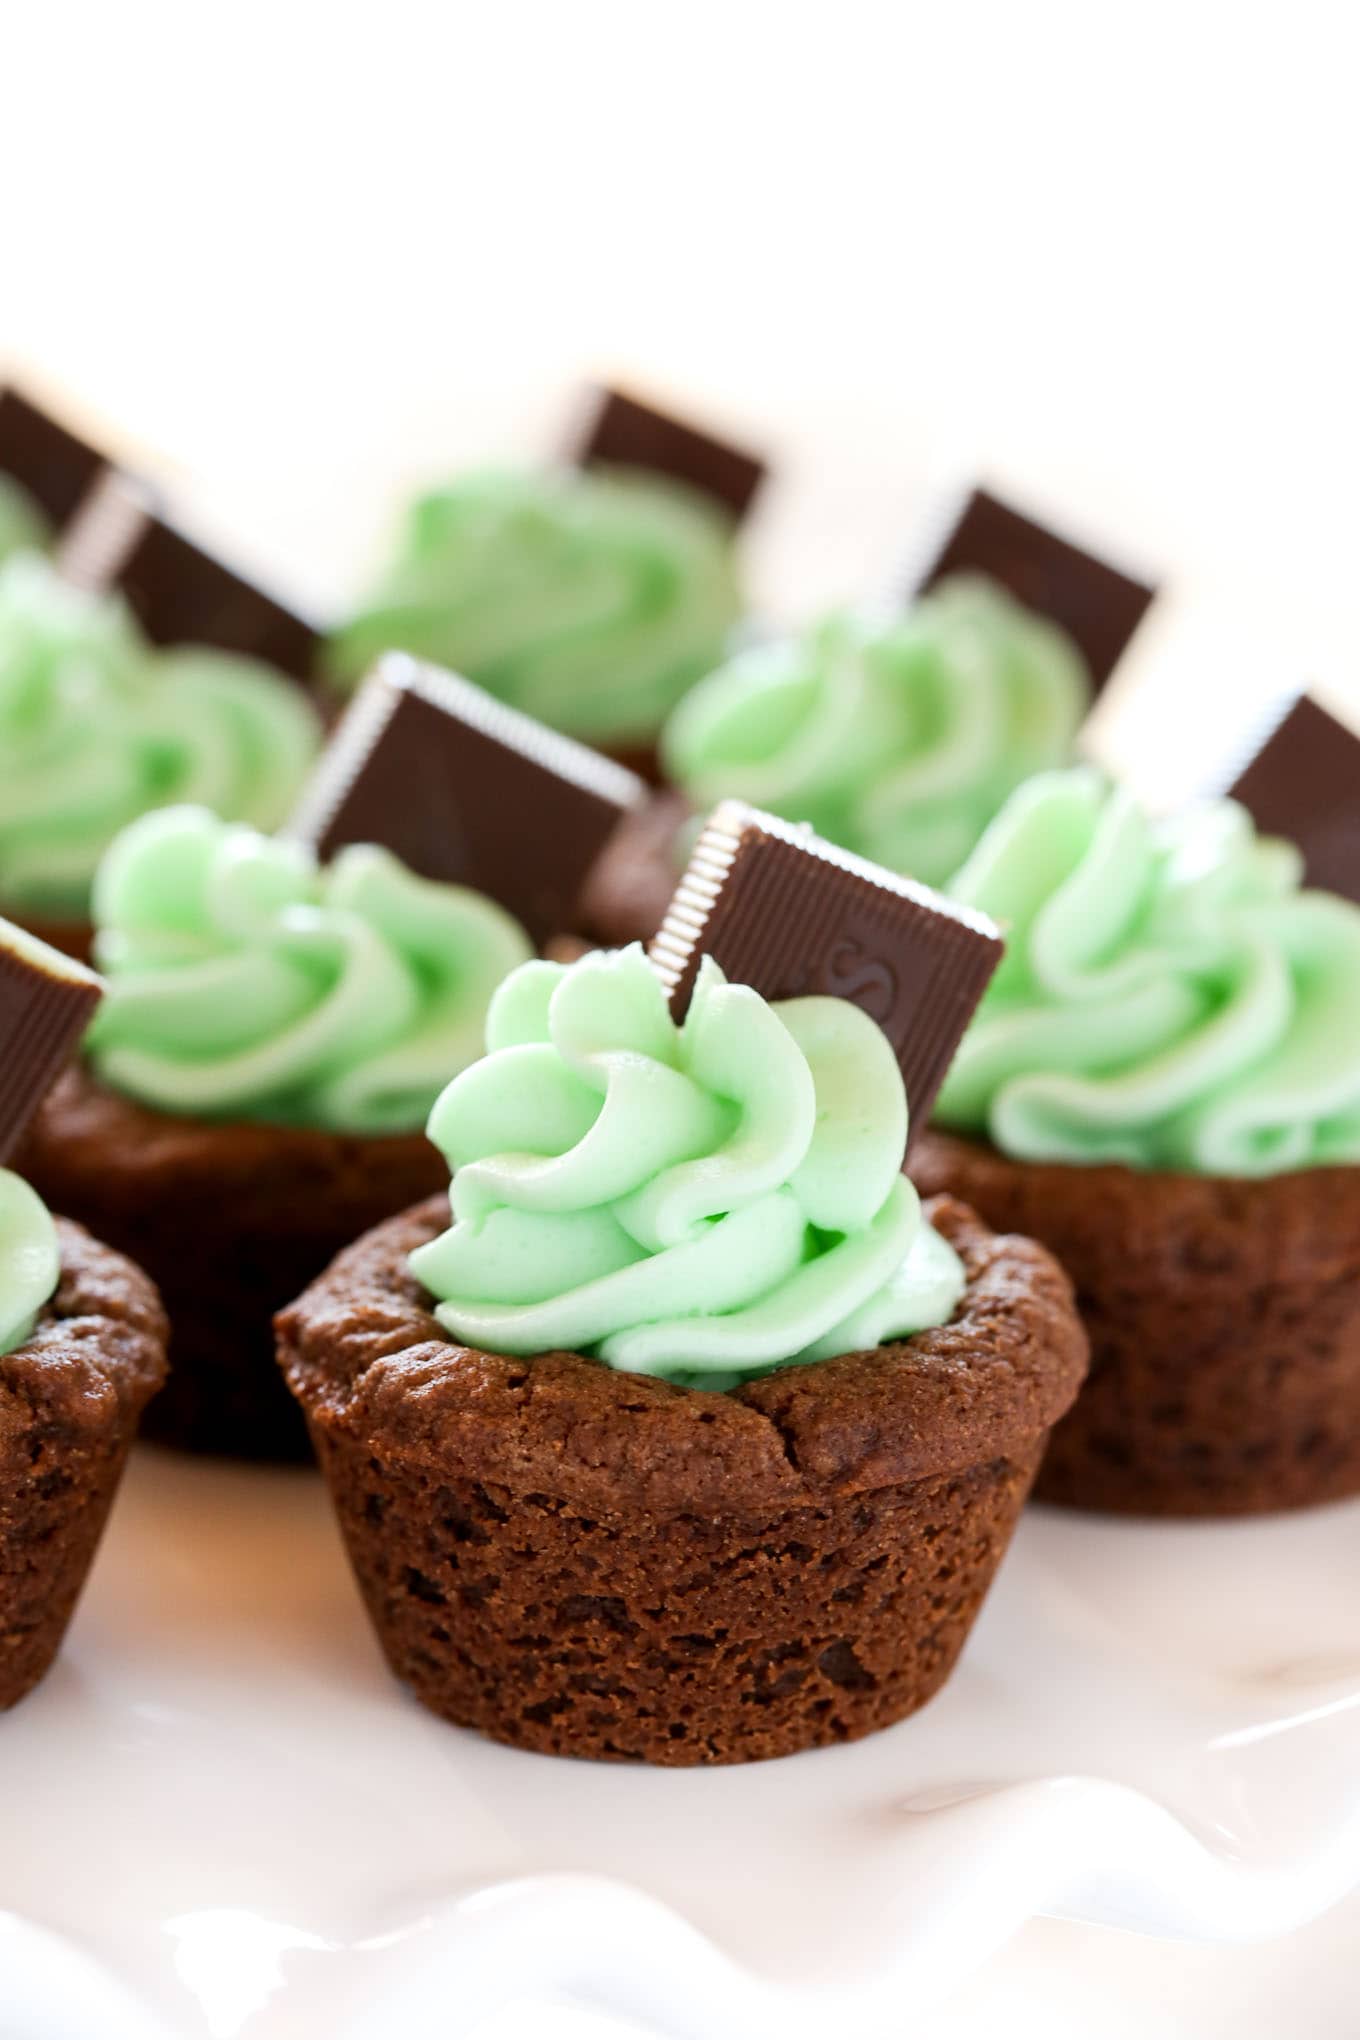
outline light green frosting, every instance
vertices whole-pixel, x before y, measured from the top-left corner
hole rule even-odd
[[[538,473],[476,472],[418,500],[410,509],[396,557],[361,610],[331,644],[331,665],[338,678],[353,682],[384,651],[395,647],[453,668],[521,710],[587,741],[624,743],[651,738],[679,696],[720,659],[740,606],[730,521],[720,509],[674,484],[632,472],[555,470]]]
[[[104,1081],[161,1110],[207,1117],[228,1115],[371,1134],[418,1129],[452,1071],[476,1057],[492,991],[532,951],[513,917],[477,892],[416,877],[384,849],[356,844],[321,869],[305,846],[220,820],[202,808],[177,807],[145,816],[118,836],[100,867],[95,889],[96,955],[108,988],[87,1040],[91,1058]]]
[[[672,1023],[663,991],[640,947],[590,954],[571,967],[534,961],[505,980],[487,1015],[487,1057],[455,1078],[436,1104],[428,1130],[453,1170],[451,1229],[411,1255],[411,1269],[436,1299],[439,1321],[463,1343],[523,1356],[557,1349],[591,1352],[615,1368],[721,1389],[777,1365],[851,1352],[946,1321],[961,1295],[965,1276],[954,1250],[922,1220],[915,1190],[901,1173],[908,1109],[899,1068],[884,1034],[859,1008],[837,998],[809,997],[770,1004],[705,958],[683,1027]]]
[[[0,563],[18,551],[30,549],[43,550],[51,541],[51,528],[39,504],[13,477],[0,472]]]
[[[190,800],[266,828],[282,822],[295,800],[320,741],[317,719],[297,686],[253,659],[193,646],[157,655],[145,644],[121,600],[88,596],[64,583],[45,560],[30,553],[17,555],[0,568],[0,902],[17,912],[75,920],[84,917],[98,860],[116,832],[137,815],[162,804]]]
[[[31,1334],[38,1312],[55,1291],[59,1275],[60,1259],[55,1224],[42,1201],[26,1182],[11,1172],[0,1170],[0,1356],[22,1343]]]
[[[1300,890],[1301,860],[1291,844],[1257,837],[1243,808],[1222,800],[1155,823],[1130,798],[1085,769],[1039,776],[1014,796],[949,888],[956,898],[995,917],[1005,932],[1007,949],[940,1094],[936,1117],[945,1124],[984,1135],[1013,1157],[1087,1163],[1104,1161],[1230,1176],[1258,1176],[1324,1163],[1360,1163],[1360,909],[1328,894]]]
[[[841,612],[824,618],[798,637],[745,652],[700,683],[676,709],[663,735],[666,770],[702,810],[732,795],[814,828],[833,842],[927,883],[940,884],[958,867],[1012,789],[1036,770],[1066,762],[1089,703],[1089,683],[1080,655],[1068,636],[982,578],[953,578],[900,615]]]

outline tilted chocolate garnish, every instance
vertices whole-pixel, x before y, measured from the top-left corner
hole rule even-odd
[[[601,391],[597,412],[575,456],[579,465],[602,464],[650,470],[683,483],[717,500],[739,520],[745,515],[763,479],[766,467],[758,458],[655,410],[616,390]]]
[[[0,390],[0,471],[10,475],[40,507],[53,526],[60,530],[72,517],[98,476],[109,466],[108,458],[10,387]]]
[[[149,638],[158,645],[201,644],[256,657],[300,679],[310,679],[319,643],[318,634],[298,615],[227,567],[158,517],[148,516],[118,569],[118,584]]]
[[[923,593],[949,575],[967,572],[982,573],[1008,590],[1019,602],[1063,627],[1082,650],[1097,692],[1108,680],[1155,595],[1155,589],[1136,580],[1013,509],[985,491],[976,490],[969,497],[931,564],[917,578],[912,592]]]
[[[348,842],[374,842],[385,846],[425,877],[474,887],[516,915],[537,943],[568,927],[587,872],[619,821],[647,797],[643,782],[624,768],[508,706],[460,677],[396,652],[386,655],[353,700],[315,772],[289,828],[327,858]]]
[[[674,1017],[684,1016],[702,956],[711,954],[730,980],[750,985],[769,1000],[822,993],[851,1000],[878,1022],[894,1048],[904,1077],[913,1134],[923,1130],[960,1039],[1002,954],[1003,940],[991,922],[920,885],[832,846],[805,826],[789,824],[736,801],[724,801],[711,815],[649,953],[669,993]]]
[[[1360,903],[1360,738],[1305,694],[1298,697],[1227,791],[1248,810],[1260,832],[1292,839],[1304,854],[1306,883]]]
[[[0,918],[0,1166],[13,1153],[31,1117],[50,1086],[78,1046],[102,994],[102,982],[97,974],[11,923]]]

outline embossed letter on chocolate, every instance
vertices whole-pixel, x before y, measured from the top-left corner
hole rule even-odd
[[[1298,697],[1229,789],[1230,796],[1247,808],[1260,832],[1293,839],[1304,855],[1306,883],[1360,903],[1360,738],[1305,694]]]
[[[318,765],[290,827],[326,858],[348,842],[382,843],[425,877],[475,887],[517,916],[537,943],[569,927],[586,874],[621,819],[646,799],[646,786],[632,772],[502,703],[457,675],[391,652],[360,689]]]
[[[677,480],[717,500],[738,519],[743,518],[763,479],[765,466],[758,458],[653,409],[618,391],[600,391],[597,412],[575,456],[579,465],[604,464],[645,469]]]
[[[971,494],[933,561],[918,578],[914,592],[923,592],[951,574],[970,572],[983,574],[1001,585],[1023,605],[1063,627],[1082,650],[1097,692],[1107,681],[1155,596],[1155,589],[1136,580],[1013,509],[983,490]]]
[[[41,1099],[78,1046],[102,994],[102,982],[97,974],[4,919],[0,919],[0,1166],[10,1157]]]
[[[788,824],[733,800],[713,811],[649,953],[679,1018],[685,1013],[701,958],[710,953],[731,980],[751,985],[768,1000],[823,993],[854,1001],[882,1027],[898,1057],[905,1081],[913,1133],[923,1129],[959,1041],[1002,954],[1002,938],[990,921],[913,882],[831,846],[805,826]]]

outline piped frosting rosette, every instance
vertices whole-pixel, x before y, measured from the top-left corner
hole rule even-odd
[[[631,472],[548,471],[530,474],[487,472],[464,477],[412,505],[396,557],[362,609],[332,643],[331,664],[338,677],[355,681],[380,653],[396,647],[457,670],[511,705],[586,741],[622,743],[650,738],[681,693],[720,659],[739,609],[730,519],[708,501],[674,484]]]
[[[667,724],[662,750],[669,774],[701,809],[731,795],[813,827],[831,841],[928,883],[940,884],[958,868],[1010,791],[1032,772],[1066,762],[1089,703],[1089,680],[1076,647],[1062,631],[981,578],[960,576],[902,613],[841,612],[825,618],[794,639],[758,646],[714,672],[686,697]]]
[[[0,1356],[10,1351],[30,1335],[42,1305],[51,1297],[59,1279],[60,1257],[55,1225],[45,1205],[27,1183],[11,1172],[0,1169]]]
[[[1301,859],[1291,844],[1257,837],[1247,812],[1231,801],[1213,802],[1161,823],[1148,818],[1129,795],[1085,769],[1039,777],[1015,795],[949,888],[956,898],[995,917],[1006,933],[1006,953],[954,1063],[936,1108],[940,1122],[985,1136],[1019,1159],[1100,1162],[1248,1177],[1360,1158],[1360,909],[1334,896],[1300,889]]]
[[[192,801],[260,827],[274,827],[288,813],[319,744],[319,725],[301,690],[266,666],[242,656],[193,646],[158,655],[145,643],[120,599],[88,595],[64,583],[44,558],[24,552],[0,568],[0,902],[21,912],[75,920],[85,915],[98,860],[115,833],[133,818],[159,804]]]
[[[592,1353],[612,1367],[719,1389],[780,1364],[856,1351],[948,1320],[963,1290],[963,1270],[952,1248],[923,1221],[915,1191],[902,1174],[908,1103],[888,1039],[863,1011],[839,998],[809,997],[768,1004],[705,958],[684,1023],[675,1026],[657,977],[637,946],[589,955],[570,967],[535,961],[510,975],[491,1002],[486,1057],[457,1076],[437,1102],[428,1130],[453,1170],[451,1229],[412,1255],[412,1270],[436,1299],[439,1321],[464,1344],[517,1355],[564,1349]]]
[[[108,980],[106,997],[89,1036],[89,1055],[105,1082],[159,1109],[199,1116],[240,1116],[370,1134],[418,1129],[448,1076],[478,1054],[490,996],[505,975],[532,953],[523,929],[502,909],[474,891],[421,879],[380,847],[351,845],[323,868],[303,845],[223,822],[204,809],[179,807],[146,816],[123,832],[107,854],[96,883],[97,959]]]

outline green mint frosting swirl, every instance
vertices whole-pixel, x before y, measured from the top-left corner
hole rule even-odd
[[[158,655],[145,643],[119,599],[91,597],[65,584],[45,560],[30,553],[17,555],[0,568],[0,903],[21,913],[79,920],[86,914],[98,860],[118,829],[149,809],[172,802],[200,802],[233,819],[271,828],[286,818],[320,742],[317,719],[297,686],[254,660],[206,648],[186,647]]]
[[[901,1173],[908,1109],[898,1064],[884,1034],[857,1006],[814,996],[769,1004],[705,959],[684,1025],[673,1024],[657,977],[638,946],[588,955],[571,967],[534,961],[505,980],[487,1015],[487,1057],[455,1078],[436,1104],[428,1130],[453,1170],[451,1229],[411,1255],[411,1269],[436,1299],[439,1321],[463,1343],[519,1356],[560,1349],[591,1352],[613,1367],[721,1389],[779,1364],[817,1360],[945,1322],[962,1294],[964,1275],[954,1250],[922,1220],[915,1190]]]
[[[203,808],[179,807],[146,815],[116,838],[101,866],[95,888],[96,956],[108,987],[87,1041],[94,1067],[108,1084],[162,1110],[207,1117],[228,1115],[371,1134],[419,1129],[449,1075],[478,1055],[488,1004],[502,977],[531,954],[527,937],[512,917],[478,893],[416,877],[384,849],[353,845],[322,869],[305,846],[222,821]]]
[[[0,563],[20,550],[43,550],[51,543],[51,529],[41,508],[29,493],[11,476],[0,472]]]
[[[43,1202],[24,1180],[10,1172],[0,1169],[0,1356],[22,1343],[31,1334],[39,1311],[55,1291],[59,1275],[60,1259],[55,1225]]]
[[[396,556],[363,608],[331,644],[331,664],[337,677],[353,681],[382,651],[399,648],[455,669],[514,706],[585,741],[624,743],[651,738],[681,694],[720,659],[740,607],[730,521],[718,508],[681,487],[630,471],[471,474],[414,503]]]
[[[1301,859],[1291,844],[1257,837],[1244,809],[1222,800],[1155,823],[1129,797],[1086,769],[1039,776],[1015,794],[949,888],[955,897],[996,917],[1007,935],[1005,953],[936,1105],[939,1121],[987,1136],[1013,1157],[1087,1163],[1101,1161],[1241,1177],[1360,1160],[1360,909],[1328,894],[1300,890]]]
[[[848,849],[929,883],[940,884],[958,868],[1013,787],[1035,771],[1066,762],[1089,702],[1089,684],[1079,653],[1065,634],[983,579],[964,576],[947,582],[900,615],[840,612],[820,620],[799,637],[745,651],[699,684],[676,709],[664,732],[663,753],[669,774],[702,809],[733,795],[814,828]]]

